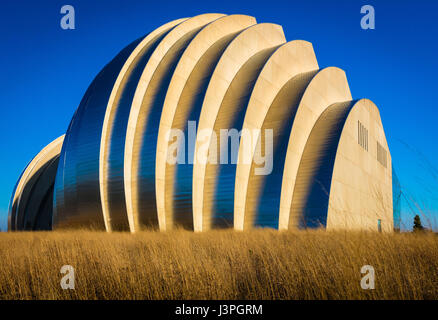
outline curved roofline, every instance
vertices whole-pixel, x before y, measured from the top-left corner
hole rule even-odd
[[[62,135],[47,145],[31,160],[22,173],[19,178],[14,189],[13,194],[11,198],[8,216],[8,230],[15,230],[17,218],[16,214],[19,207],[22,193],[27,182],[32,176],[36,172],[46,163],[52,159],[56,156],[60,154],[65,135]]]

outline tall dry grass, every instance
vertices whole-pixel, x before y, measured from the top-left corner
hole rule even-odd
[[[386,234],[318,231],[293,233],[268,230],[257,230],[249,232],[215,231],[198,234],[184,231],[162,233],[154,232],[144,232],[136,234],[80,231],[70,232],[0,233],[0,299],[7,299],[436,299],[438,295],[438,237],[432,234],[419,235],[409,234]],[[60,267],[67,264],[72,265],[76,272],[76,290],[62,290],[60,284],[61,276]],[[360,285],[362,265],[374,266],[376,274],[376,290],[363,290]]]

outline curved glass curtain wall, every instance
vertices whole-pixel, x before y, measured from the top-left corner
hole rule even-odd
[[[394,227],[394,231],[400,231],[401,215],[401,186],[398,178],[395,171],[394,166],[392,166],[392,177],[393,199],[393,215]]]

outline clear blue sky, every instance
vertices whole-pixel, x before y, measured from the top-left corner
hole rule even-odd
[[[394,163],[406,195],[412,201],[403,203],[402,213],[405,227],[409,227],[417,204],[435,225],[438,220],[438,177],[437,118],[438,114],[436,98],[438,65],[438,28],[437,23],[438,1],[346,1],[335,0],[285,1],[228,0],[214,1],[171,1],[91,0],[35,1],[5,0],[1,2],[0,17],[1,48],[0,53],[0,88],[1,96],[0,119],[0,171],[0,228],[5,231],[8,203],[16,180],[27,163],[45,145],[65,132],[70,120],[86,89],[99,70],[128,43],[170,20],[210,12],[247,14],[255,16],[259,22],[272,22],[282,25],[288,40],[301,39],[312,42],[321,67],[338,66],[346,71],[354,98],[368,98],[374,101],[380,109]],[[376,15],[376,30],[362,30],[360,26],[360,7],[366,4],[374,5]],[[76,13],[76,30],[64,30],[60,28],[60,8],[66,4],[74,5]]]

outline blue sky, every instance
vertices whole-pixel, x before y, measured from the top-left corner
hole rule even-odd
[[[436,121],[438,114],[436,99],[438,62],[438,27],[435,22],[438,2],[433,0],[407,1],[355,1],[351,0],[269,1],[242,0],[194,1],[77,0],[47,1],[40,3],[35,1],[7,0],[1,2],[0,19],[1,46],[0,55],[0,90],[1,95],[0,116],[0,165],[2,178],[0,182],[0,229],[6,229],[8,202],[17,179],[26,164],[41,148],[64,132],[87,87],[101,68],[127,44],[164,23],[174,19],[209,12],[249,14],[256,17],[259,22],[272,22],[282,25],[288,40],[303,39],[313,43],[320,67],[337,66],[346,71],[353,97],[373,99],[380,110],[394,164],[406,197],[402,207],[403,224],[410,229],[413,213],[421,210],[436,227],[438,220],[438,157]],[[76,13],[76,30],[63,30],[60,26],[60,8],[66,4],[74,5]],[[375,6],[376,30],[362,30],[360,26],[361,17],[360,8],[367,4]]]

